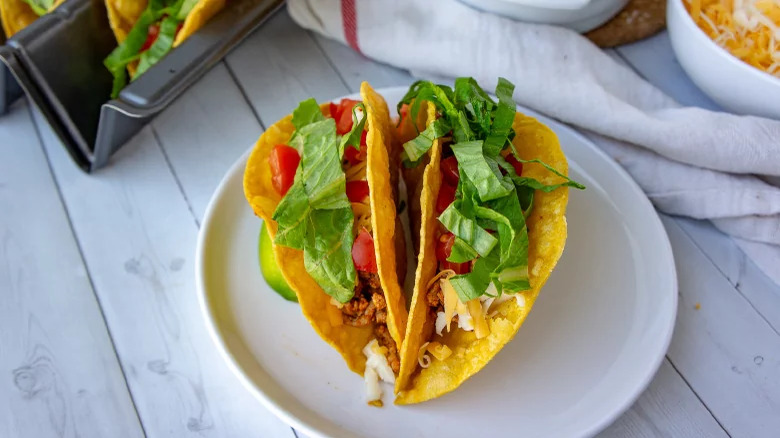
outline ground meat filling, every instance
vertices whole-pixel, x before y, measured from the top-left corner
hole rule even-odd
[[[374,333],[380,345],[386,347],[388,351],[387,355],[388,363],[396,374],[400,368],[400,360],[397,347],[389,332],[386,324],[387,320],[387,305],[378,274],[359,271],[354,297],[342,307],[342,315],[344,324],[356,327],[364,327],[374,323]]]
[[[436,281],[428,291],[425,298],[429,308],[429,321],[435,321],[439,312],[444,312],[444,296],[439,281]],[[431,324],[429,330],[424,331],[424,339],[431,340],[434,332],[433,328],[433,324]],[[454,315],[451,320],[451,324],[455,324],[456,328],[458,321],[458,315]]]

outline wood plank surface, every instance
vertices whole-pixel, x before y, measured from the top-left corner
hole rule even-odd
[[[143,433],[78,247],[43,152],[25,100],[20,100],[0,122],[0,437],[142,437]]]
[[[44,123],[39,123],[44,142],[82,248],[96,292],[99,297],[144,428],[149,436],[183,436],[232,437],[255,436],[261,431],[270,436],[293,436],[293,432],[256,402],[231,373],[208,335],[197,301],[194,283],[193,259],[197,232],[196,223],[150,127],[145,128],[114,157],[109,167],[90,175],[85,174],[75,167],[56,138]],[[197,129],[192,123],[184,128]]]

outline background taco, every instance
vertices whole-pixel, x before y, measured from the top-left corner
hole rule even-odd
[[[409,319],[401,355],[401,369],[396,384],[397,404],[422,402],[451,391],[481,369],[515,334],[524,321],[563,250],[566,237],[567,186],[583,187],[567,178],[567,163],[554,133],[534,119],[516,112],[512,97],[513,85],[501,78],[495,93],[500,98],[496,103],[470,78],[458,78],[454,89],[425,82],[415,83],[401,104],[412,104],[404,110],[413,118],[424,109],[428,119],[423,132],[403,144],[406,167],[424,166],[424,173],[407,171],[407,185],[420,190],[419,217],[411,220],[420,224],[418,262]],[[427,108],[421,105],[422,99],[430,103]]]
[[[0,19],[5,36],[10,37],[25,28],[39,17],[51,11],[65,1],[63,0],[0,0]]]
[[[120,91],[128,82],[128,71],[132,79],[142,74],[201,27],[213,16],[223,8],[226,0],[151,0],[147,1],[105,0],[110,24],[119,45],[106,59],[104,63],[114,76],[114,85],[111,97],[116,97]]]
[[[368,385],[370,402],[380,403],[379,379],[392,382],[400,367],[399,348],[402,342],[407,316],[404,297],[399,284],[399,270],[405,263],[396,259],[397,254],[404,254],[402,232],[396,213],[395,175],[397,171],[390,145],[389,111],[383,98],[375,93],[367,83],[361,85],[361,102],[344,99],[338,104],[317,105],[312,99],[302,102],[294,113],[268,128],[258,141],[249,158],[244,176],[245,195],[257,215],[264,219],[273,238],[276,260],[286,280],[296,293],[303,313],[318,333],[343,356],[350,369],[364,376]]]

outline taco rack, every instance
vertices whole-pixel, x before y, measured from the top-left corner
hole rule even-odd
[[[29,26],[6,41],[0,48],[0,115],[16,99],[26,94],[42,113],[77,164],[87,172],[100,168],[107,163],[111,155],[186,89],[193,84],[282,4],[284,0],[236,0],[227,2],[225,8],[188,39],[120,92],[118,99],[110,100],[112,77],[102,62],[117,44],[109,25],[104,2],[100,0],[68,0],[54,11],[41,17]]]

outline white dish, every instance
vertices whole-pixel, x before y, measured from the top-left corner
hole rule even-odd
[[[539,117],[557,133],[569,159],[571,176],[588,187],[585,191],[572,190],[568,210],[569,236],[564,254],[519,334],[479,373],[450,394],[423,404],[403,407],[393,406],[390,388],[385,388],[385,408],[366,406],[363,378],[349,371],[340,356],[317,335],[303,317],[297,304],[284,301],[265,284],[258,267],[257,242],[261,221],[255,217],[244,199],[242,183],[246,154],[228,171],[209,204],[199,236],[196,265],[199,299],[212,336],[240,381],[270,410],[296,428],[313,437],[383,436],[479,436],[487,430],[500,436],[555,437],[590,436],[603,429],[628,408],[650,382],[664,357],[671,338],[677,307],[676,273],[667,234],[649,201],[622,168],[582,136],[557,122]],[[392,107],[404,94],[405,87],[380,90]]]
[[[521,21],[564,26],[579,32],[586,32],[595,28],[606,22],[615,15],[627,4],[629,0],[460,0],[473,7],[484,11],[491,12]]]
[[[701,90],[721,106],[731,112],[780,119],[780,79],[743,62],[715,43],[696,25],[685,8],[681,0],[669,0],[667,6],[667,26],[672,47],[680,64],[691,79]]]

